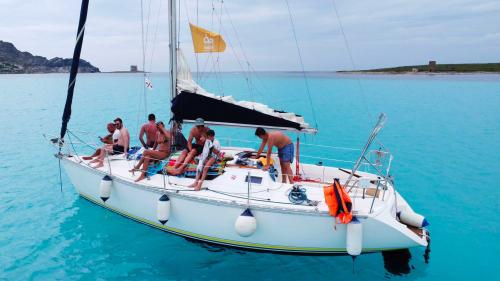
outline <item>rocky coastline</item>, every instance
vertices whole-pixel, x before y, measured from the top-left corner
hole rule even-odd
[[[56,57],[48,60],[46,57],[33,55],[31,53],[19,51],[12,43],[3,41],[0,40],[0,74],[21,74],[44,73],[66,73],[70,71],[72,59],[68,58],[62,58]],[[97,73],[101,71],[86,60],[80,59],[79,70],[80,73]]]

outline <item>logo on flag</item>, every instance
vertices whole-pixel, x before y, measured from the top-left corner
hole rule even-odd
[[[224,52],[226,48],[226,44],[224,40],[220,34],[213,32],[207,30],[197,26],[190,23],[190,27],[192,36],[193,44],[195,53],[220,52]]]
[[[153,90],[153,85],[151,81],[147,78],[145,78],[145,87],[150,90]]]

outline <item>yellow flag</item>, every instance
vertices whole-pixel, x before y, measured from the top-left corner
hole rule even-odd
[[[194,25],[190,23],[190,27],[192,35],[194,49],[195,53],[219,52],[224,52],[225,48],[226,48],[226,44],[221,35],[204,29],[200,27]]]

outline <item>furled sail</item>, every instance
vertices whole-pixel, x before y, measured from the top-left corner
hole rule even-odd
[[[83,43],[84,34],[89,2],[89,0],[82,0],[78,29],[75,47],[74,50],[70,74],[66,100],[62,118],[62,123],[60,133],[60,141],[62,142],[66,133],[67,129],[67,125],[70,119],[71,115],[71,110],[74,91],[79,64],[80,60],[80,56]]]
[[[237,101],[231,96],[218,96],[206,91],[194,81],[186,61],[180,49],[177,49],[177,94],[172,102],[173,119],[177,121],[191,121],[197,118],[203,118],[208,124],[217,124],[230,126],[249,127],[261,127],[315,133],[316,129],[312,128],[305,122],[303,117],[295,114],[271,109],[266,105],[260,103],[245,101]]]

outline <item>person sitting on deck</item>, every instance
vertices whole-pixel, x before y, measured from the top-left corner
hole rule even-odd
[[[98,163],[93,168],[98,168],[103,167],[104,158],[108,152],[112,155],[118,154],[125,153],[125,157],[126,156],[130,143],[130,135],[127,129],[123,126],[123,122],[121,118],[116,118],[114,121],[115,127],[119,130],[120,134],[118,139],[116,143],[112,144],[108,144],[103,147],[100,152],[99,156],[95,159],[89,163]]]
[[[171,146],[171,153],[176,153],[174,152],[185,150],[187,147],[187,141],[185,137],[182,132],[182,124],[176,121],[172,120],[172,124],[171,135],[172,139]]]
[[[201,186],[207,175],[209,169],[221,156],[220,152],[221,148],[219,141],[215,137],[215,132],[212,130],[208,130],[206,134],[207,138],[204,145],[203,150],[199,158],[199,162],[196,171],[196,175],[195,182],[189,186],[191,187],[195,187],[196,192],[197,191],[201,190]]]
[[[112,144],[119,139],[119,130],[117,130],[114,123],[108,123],[107,125],[107,129],[109,133],[109,134],[104,137],[99,137],[99,139],[102,143],[107,144]],[[90,156],[85,156],[81,158],[84,160],[92,160],[92,159],[100,154],[101,148],[99,148]]]
[[[150,161],[161,160],[167,158],[170,154],[170,147],[171,133],[164,128],[164,123],[160,121],[156,125],[158,130],[155,142],[152,149],[148,149],[143,152],[141,159],[130,172],[134,172],[136,170],[141,170],[141,174],[135,181],[135,183],[145,178],[149,165]],[[142,170],[140,168],[142,164]]]
[[[278,149],[278,155],[280,162],[282,177],[282,182],[286,183],[288,178],[290,183],[293,183],[293,173],[290,165],[293,161],[294,155],[294,147],[292,142],[289,137],[278,131],[266,132],[263,128],[259,127],[255,130],[255,135],[260,138],[262,142],[257,153],[255,158],[258,159],[264,148],[267,142],[268,147],[267,150],[266,159],[270,159],[271,155],[272,149],[275,145]],[[266,161],[266,163],[263,168],[263,170],[269,170],[270,161]]]
[[[155,139],[157,136],[157,125],[155,121],[156,120],[155,115],[151,113],[151,114],[148,115],[148,123],[143,124],[140,130],[139,137],[139,139],[143,147],[147,149],[153,147],[155,143]],[[144,141],[144,133],[146,136],[146,141]]]
[[[187,166],[194,158],[202,153],[205,142],[207,136],[206,135],[210,127],[205,126],[204,120],[201,118],[197,118],[192,129],[190,131],[187,142],[187,148],[183,150],[176,163],[174,166],[174,170],[170,172],[173,175],[178,175],[182,174]],[[191,143],[194,137],[195,143]]]

